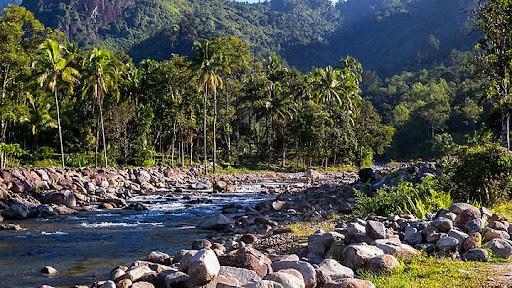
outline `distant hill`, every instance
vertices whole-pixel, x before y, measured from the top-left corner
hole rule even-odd
[[[33,12],[46,25],[65,31],[70,38],[85,48],[97,46],[126,51],[136,62],[146,58],[160,60],[169,58],[171,53],[190,54],[193,40],[225,35],[233,35],[249,43],[254,53],[261,58],[273,54],[279,54],[292,66],[304,71],[316,66],[335,65],[341,56],[352,55],[359,59],[365,68],[374,70],[385,77],[403,70],[417,69],[436,63],[444,62],[452,49],[466,50],[472,48],[479,37],[476,33],[469,34],[470,26],[464,9],[471,1],[453,0],[351,0],[333,5],[330,0],[276,0],[253,4],[218,0],[37,0],[23,0],[23,5]]]

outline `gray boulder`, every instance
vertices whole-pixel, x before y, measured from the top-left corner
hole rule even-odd
[[[228,218],[222,214],[217,214],[219,215],[212,216],[207,218],[201,222],[196,226],[197,229],[208,230],[222,230],[226,228],[229,225],[234,223],[234,221]]]
[[[274,272],[265,276],[264,280],[269,280],[280,284],[285,288],[303,288],[305,287],[304,282],[303,280],[296,277],[295,276],[288,273],[278,272]]]
[[[333,259],[324,259],[318,266],[318,270],[325,276],[335,281],[340,279],[347,278],[353,278],[354,274],[353,270],[340,264],[340,263]]]
[[[275,271],[290,269],[294,269],[298,271],[302,274],[305,284],[305,288],[312,288],[316,287],[317,283],[316,272],[313,266],[307,262],[301,261],[280,261],[272,263],[272,269]]]
[[[462,253],[462,259],[468,261],[473,261],[488,262],[489,260],[489,255],[487,251],[483,249],[477,248],[466,251],[463,255]]]
[[[406,260],[418,255],[419,252],[411,246],[407,244],[392,242],[385,242],[387,243],[382,243],[377,245],[377,247],[381,249],[385,254],[392,255],[398,258]]]
[[[449,237],[444,237],[446,238],[441,238],[435,245],[437,249],[444,252],[448,252],[455,251],[457,248],[459,244],[459,240],[455,239],[457,238]]]
[[[367,234],[374,239],[385,239],[386,237],[386,229],[383,223],[376,221],[369,220],[367,221],[366,230]]]
[[[394,269],[399,266],[399,262],[398,261],[394,256],[385,254],[384,255],[380,255],[375,257],[371,259],[365,264],[364,268],[369,271],[373,273],[386,272],[388,272]]]
[[[219,275],[223,275],[229,277],[231,277],[237,279],[242,286],[252,282],[258,282],[262,280],[260,276],[254,271],[248,269],[226,266],[221,266],[220,268]]]
[[[492,240],[488,242],[485,246],[490,249],[493,253],[495,255],[501,258],[503,258],[508,259],[512,254],[512,246],[510,241],[502,239],[492,239]]]
[[[352,269],[352,270],[356,270],[364,266],[368,261],[374,257],[379,255],[383,255],[385,253],[379,248],[374,246],[370,246],[363,243],[364,244],[352,244],[348,246],[343,250],[342,254],[343,262],[342,264]]]
[[[191,260],[189,264],[188,273],[190,280],[193,284],[198,286],[205,285],[216,277],[219,273],[220,269],[220,265],[216,255],[212,250],[202,249],[197,252]]]
[[[449,219],[441,217],[431,222],[431,224],[439,230],[439,232],[443,232],[445,233],[449,231],[453,228],[453,222]]]
[[[268,280],[263,280],[261,281],[249,283],[241,287],[246,288],[284,288],[282,285],[276,282]]]

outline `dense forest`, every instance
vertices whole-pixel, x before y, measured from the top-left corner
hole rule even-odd
[[[468,12],[462,13],[460,1],[363,1],[355,7],[352,1],[341,2],[334,6],[328,1],[273,1],[256,4],[247,4],[213,0],[205,2],[193,1],[151,2],[152,5],[166,5],[167,10],[154,7],[143,1],[138,4],[105,2],[104,13],[93,12],[100,6],[63,5],[40,0],[32,9],[52,27],[45,26],[25,7],[9,5],[0,17],[1,131],[2,167],[18,165],[47,166],[187,165],[213,161],[213,167],[246,166],[294,168],[299,169],[314,166],[370,166],[375,159],[383,161],[435,158],[450,152],[454,146],[487,135],[497,139],[500,135],[500,110],[487,99],[486,79],[474,72],[483,70],[475,60],[475,51],[457,51],[453,46],[470,47],[476,45],[475,34],[465,35],[461,27],[469,27]],[[436,25],[424,20],[399,32],[401,27],[422,11],[439,11],[459,15]],[[417,42],[413,39],[387,46],[396,32],[410,38],[416,28],[425,31],[425,41]],[[373,30],[378,44],[357,44],[348,35]],[[361,52],[358,60],[334,48],[342,42]],[[381,70],[368,70],[377,56],[371,49],[383,49]],[[93,21],[80,11],[104,16]],[[375,32],[384,25],[390,34]],[[435,36],[426,26],[439,28]],[[59,11],[59,17],[49,17],[51,11]],[[303,64],[307,61],[317,61],[315,65]],[[235,16],[248,21],[233,21]],[[252,24],[240,29],[240,23]],[[22,3],[30,8],[30,1]]]
[[[275,0],[252,4],[221,0],[173,0],[109,1],[87,0],[70,1],[56,0],[24,0],[22,5],[33,12],[44,25],[64,31],[69,38],[86,50],[94,47],[125,51],[138,64],[142,59],[169,60],[171,53],[190,56],[193,52],[193,42],[200,38],[205,39],[227,36],[234,36],[247,43],[253,54],[259,59],[265,59],[272,55],[277,55],[290,65],[305,73],[314,68],[335,65],[341,56],[352,56],[360,60],[365,68],[377,71],[381,77],[388,77],[403,71],[417,70],[428,65],[439,64],[446,60],[453,49],[464,51],[472,49],[479,37],[478,33],[472,33],[472,25],[468,18],[471,0],[360,0],[340,1],[334,6],[330,0]]]

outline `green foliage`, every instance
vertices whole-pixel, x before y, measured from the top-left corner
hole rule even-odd
[[[512,190],[512,155],[504,148],[496,144],[486,143],[487,144],[477,145],[470,147],[461,147],[456,155],[457,161],[451,164],[446,168],[444,184],[454,199],[471,202],[476,201],[480,203],[484,206],[492,207],[503,203],[508,200]]]
[[[377,190],[375,194],[368,196],[365,192],[356,191],[356,200],[355,209],[359,215],[366,215],[370,213],[386,216],[393,214],[411,213],[419,218],[425,218],[426,214],[430,212],[435,212],[441,209],[449,207],[453,203],[449,194],[439,190],[439,185],[437,181],[429,178],[424,178],[421,183],[416,184],[406,181],[402,181],[396,186],[385,186]]]

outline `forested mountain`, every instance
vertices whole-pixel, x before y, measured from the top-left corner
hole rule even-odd
[[[172,53],[191,55],[193,41],[202,38],[211,38],[221,36],[235,36],[250,44],[251,50],[257,57],[264,58],[272,54],[279,54],[291,65],[303,71],[334,64],[341,56],[352,55],[361,61],[364,68],[378,71],[382,75],[388,76],[402,71],[442,62],[447,58],[452,49],[466,50],[474,46],[478,35],[467,35],[470,30],[464,10],[471,2],[462,0],[355,0],[341,1],[334,5],[328,0],[275,0],[254,4],[242,3],[223,0],[75,0],[24,0],[23,4],[45,25],[62,30],[82,48],[98,47],[126,51],[136,62],[148,58],[159,60],[168,59]]]

